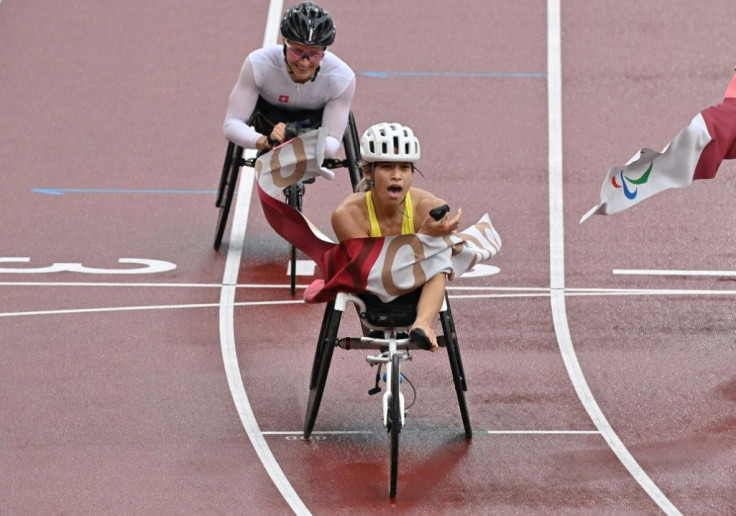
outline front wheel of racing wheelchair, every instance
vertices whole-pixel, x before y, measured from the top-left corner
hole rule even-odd
[[[232,142],[228,142],[217,193],[215,206],[219,209],[213,248],[219,250],[224,236],[241,167],[245,166],[254,167],[256,158],[244,158],[244,148]],[[318,119],[316,123],[311,123],[305,128],[312,129],[318,127],[322,114],[322,110],[287,112],[273,108],[260,98],[256,110],[248,121],[248,125],[253,125],[263,134],[270,134],[274,124],[269,121],[269,117],[300,126],[305,126],[305,120]],[[342,141],[342,147],[345,155],[344,159],[329,158],[324,161],[323,166],[328,169],[347,168],[349,173],[353,191],[363,176],[359,164],[359,137],[352,112],[350,112],[346,129]],[[301,211],[306,182],[300,182],[286,188],[284,192],[287,204]],[[297,248],[290,244],[290,291],[293,296],[296,291]]]
[[[381,354],[366,357],[367,362],[379,365],[379,372],[376,376],[376,387],[368,393],[373,394],[379,391],[378,382],[381,365],[385,364],[387,369],[386,385],[388,390],[383,397],[383,422],[389,436],[389,497],[394,498],[397,492],[399,436],[405,422],[405,410],[401,384],[404,378],[401,372],[401,361],[411,360],[410,349],[418,349],[408,340],[408,330],[416,315],[416,303],[421,289],[384,304],[373,295],[354,295],[341,293],[328,303],[325,309],[310,376],[309,391],[303,434],[308,439],[312,434],[323,395],[334,349],[340,347],[347,350],[356,349],[378,350]],[[448,296],[446,296],[439,315],[443,334],[438,336],[438,343],[447,349],[453,380],[466,439],[472,439],[472,430],[465,397],[467,387],[456,333]],[[364,333],[362,337],[338,337],[342,315],[350,302],[356,306]]]

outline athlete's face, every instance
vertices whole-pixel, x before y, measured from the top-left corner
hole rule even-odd
[[[296,82],[305,82],[314,76],[319,66],[324,55],[325,47],[308,46],[286,40],[284,42],[286,49],[285,55],[287,63],[292,73],[291,78]]]
[[[380,197],[383,201],[391,203],[398,203],[402,202],[412,184],[413,178],[413,169],[411,163],[403,162],[378,162],[373,164],[372,178],[373,182],[373,195]]]

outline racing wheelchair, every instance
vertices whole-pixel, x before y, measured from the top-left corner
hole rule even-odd
[[[217,193],[215,205],[219,210],[214,242],[214,249],[218,250],[222,242],[229,216],[240,170],[242,166],[254,167],[256,158],[244,158],[244,148],[232,142],[228,142]],[[286,140],[290,139],[306,131],[320,127],[323,109],[287,111],[275,107],[259,97],[255,110],[247,122],[263,134],[270,134],[277,121],[286,123]],[[327,169],[348,168],[353,191],[363,176],[359,166],[359,136],[352,112],[350,112],[346,129],[342,141],[345,159],[327,158],[322,165]],[[291,185],[284,190],[285,199],[287,204],[301,211],[306,183],[313,183],[313,179]],[[293,296],[296,291],[296,262],[297,248],[290,244],[290,290]]]
[[[340,293],[326,305],[310,376],[308,400],[303,432],[304,438],[309,438],[313,430],[323,395],[334,349],[338,347],[347,350],[375,350],[376,354],[367,356],[366,361],[373,366],[377,364],[376,385],[368,394],[375,394],[380,391],[381,367],[386,366],[385,382],[387,389],[382,398],[383,422],[389,437],[389,497],[395,499],[397,490],[399,435],[405,424],[406,413],[405,398],[401,391],[404,380],[413,386],[401,372],[401,363],[411,359],[411,350],[419,349],[410,340],[408,334],[416,315],[416,308],[421,288],[387,303],[383,303],[373,295]],[[455,389],[466,439],[472,439],[472,430],[465,398],[467,387],[460,351],[448,296],[446,295],[439,316],[443,333],[437,337],[438,344],[447,350]],[[348,304],[353,304],[359,314],[363,337],[338,337],[340,322]]]

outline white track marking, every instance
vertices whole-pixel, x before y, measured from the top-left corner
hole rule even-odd
[[[316,267],[316,263],[311,260],[296,260],[296,276],[314,276]],[[287,263],[286,271],[286,275],[290,277],[291,271],[291,259]]]
[[[109,307],[78,309],[65,309],[38,311],[12,312],[0,313],[0,317],[36,316],[41,315],[59,315],[85,313],[119,312],[128,311],[157,310],[191,309],[194,308],[214,308],[221,307],[221,303],[202,303],[198,304],[160,305],[134,306]],[[231,305],[234,307],[241,307],[248,306],[253,307],[296,304],[306,304],[300,300],[285,300],[283,301],[238,302]]]
[[[678,510],[667,498],[639,465],[613,430],[598,405],[586,381],[574,350],[569,329],[565,301],[564,237],[562,142],[561,20],[560,13],[560,0],[548,0],[547,6],[548,26],[548,56],[547,60],[549,144],[549,178],[550,264],[551,306],[554,326],[562,357],[577,394],[596,427],[623,465],[661,509],[668,514],[681,514]]]
[[[565,288],[566,295],[704,295],[733,295],[736,291],[732,290],[708,289],[640,289],[618,288]],[[31,287],[112,287],[165,288],[222,288],[222,283],[207,284],[187,283],[114,283],[92,282],[88,283],[78,282],[0,282],[0,286]],[[448,286],[447,291],[482,292],[486,291],[511,293],[516,292],[523,296],[538,295],[546,296],[553,290],[548,287],[488,287],[484,286],[470,287],[456,287]],[[237,284],[228,286],[238,289],[260,289],[285,290],[291,288],[286,284]],[[473,295],[457,295],[454,297],[473,297]],[[305,288],[306,286],[297,284],[297,288]],[[488,297],[488,295],[481,295],[478,297]]]
[[[237,358],[235,342],[234,301],[238,275],[242,254],[250,202],[254,180],[254,170],[245,166],[241,171],[237,199],[234,211],[226,264],[223,277],[220,304],[220,341],[225,370],[230,390],[242,424],[262,464],[286,502],[297,515],[307,515],[311,514],[297,494],[284,474],[272,453],[259,427],[247,397]],[[270,0],[263,46],[277,42],[279,24],[283,4],[282,0]]]
[[[277,462],[260,430],[246,393],[238,362],[235,343],[234,300],[236,291],[235,286],[239,270],[254,179],[254,172],[252,168],[246,167],[241,171],[236,205],[233,214],[232,226],[220,300],[220,336],[222,355],[229,387],[242,424],[261,462],[285,500],[296,514],[311,514],[296,493]]]
[[[474,430],[473,434],[502,435],[600,435],[599,430]],[[311,435],[323,435],[327,436],[334,435],[368,435],[378,433],[374,431],[352,430],[336,430],[332,431],[313,431]],[[273,435],[277,436],[282,435],[288,436],[293,435],[298,436],[304,433],[301,431],[262,431],[262,435]]]
[[[536,293],[519,293],[497,294],[481,294],[459,295],[448,294],[449,299],[494,299],[517,298],[532,298],[541,297],[546,298],[550,296],[549,290],[548,292]]]
[[[600,435],[599,430],[474,430],[473,433],[479,435],[572,435]],[[375,431],[351,430],[337,430],[333,431],[313,431],[311,435],[323,435],[327,436],[334,435],[368,435],[378,433]],[[273,435],[277,436],[282,435],[288,436],[293,435],[298,436],[304,433],[301,431],[262,431],[262,435]]]
[[[636,269],[615,269],[611,272],[615,275],[642,275],[665,276],[699,276],[732,277],[736,277],[736,271],[717,271],[695,270],[658,270]]]
[[[220,303],[194,303],[190,304],[166,305],[146,305],[76,309],[65,309],[0,313],[0,317],[8,317],[73,314],[84,313],[150,310],[163,310],[222,307]],[[736,296],[736,291],[708,290],[679,290],[671,289],[651,290],[643,289],[639,290],[617,289],[566,289],[565,296],[645,296],[649,295],[678,296],[709,295],[714,296]],[[521,292],[502,294],[449,295],[450,299],[499,299],[541,297],[547,298],[551,296],[551,289],[530,289],[535,292],[526,293]],[[255,301],[233,302],[232,307],[266,307],[282,305],[307,305],[303,300],[268,300],[264,301]],[[520,289],[499,289],[504,290],[518,291]],[[147,288],[157,284],[145,284]],[[113,284],[113,286],[122,286],[127,284]],[[280,288],[288,288],[288,286],[273,286]],[[31,286],[42,286],[46,284],[35,284]],[[79,286],[72,283],[65,286]],[[243,286],[230,286],[235,289]],[[98,285],[100,284],[88,284],[84,286]],[[217,288],[221,288],[221,284],[216,284]]]
[[[735,290],[717,290],[673,289],[568,289],[565,295],[578,296],[614,296],[618,295],[622,296],[627,295],[655,295],[683,296],[696,295],[731,296],[736,294]]]
[[[485,433],[491,435],[599,435],[601,431],[595,430],[581,430],[577,431],[573,430],[475,430],[474,433]]]
[[[0,282],[0,286],[36,286],[51,287],[55,286],[74,287],[126,287],[163,288],[213,288],[220,289],[224,285],[221,283],[128,283],[118,282],[114,283],[108,282]],[[236,284],[234,285],[227,285],[235,288],[256,289],[288,289],[291,287],[287,284]]]
[[[122,268],[116,269],[88,267],[78,263],[54,263],[50,266],[17,268],[0,267],[0,274],[33,274],[56,273],[68,272],[101,275],[125,275],[156,274],[171,271],[177,267],[174,263],[164,261],[138,258],[120,258],[117,263],[124,264],[133,264],[142,265],[142,267],[132,268]],[[0,257],[0,264],[11,263],[29,263],[31,259],[27,257]]]
[[[376,433],[372,431],[350,430],[343,430],[341,431],[337,430],[335,431],[314,431],[310,434],[315,435],[354,435],[371,434]],[[303,435],[303,431],[262,431],[262,435]]]
[[[736,290],[698,290],[676,289],[562,289],[561,292],[568,297],[601,296],[692,296],[696,295],[709,296],[732,296],[736,295]],[[450,299],[482,299],[548,297],[552,296],[552,289],[529,292],[504,293],[492,294],[449,294]]]
[[[487,264],[476,264],[473,268],[466,272],[462,274],[461,278],[479,277],[490,276],[498,274],[501,272],[499,268],[495,266]]]

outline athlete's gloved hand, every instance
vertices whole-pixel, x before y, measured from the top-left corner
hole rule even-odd
[[[273,147],[277,146],[287,140],[285,133],[287,124],[283,123],[276,124],[268,137],[268,142]]]
[[[285,141],[290,140],[309,130],[310,128],[310,119],[293,122],[287,123],[285,127]]]

